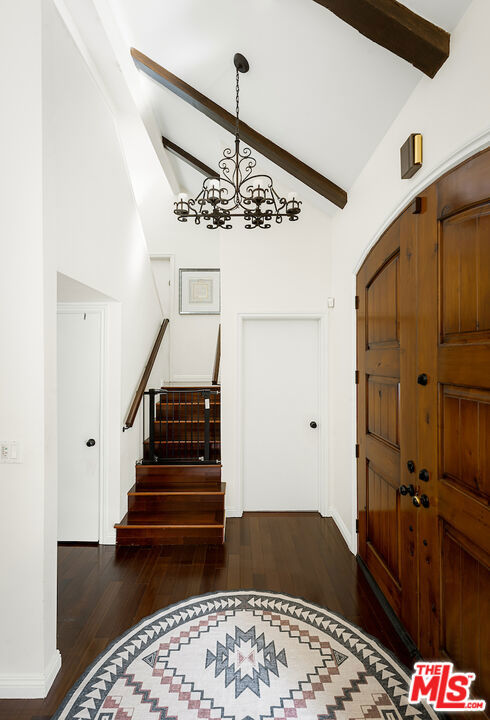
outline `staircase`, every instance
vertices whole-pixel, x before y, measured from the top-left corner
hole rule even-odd
[[[128,493],[128,512],[119,524],[115,524],[117,545],[170,545],[193,544],[217,545],[224,543],[225,519],[225,484],[221,482],[220,442],[220,391],[216,386],[198,387],[172,387],[148,391],[148,435],[144,441],[143,460],[136,465],[136,482]]]

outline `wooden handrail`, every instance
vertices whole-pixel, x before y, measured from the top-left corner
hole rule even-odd
[[[221,348],[221,324],[219,325],[216,349],[214,367],[213,373],[212,384],[214,385],[218,385],[219,372],[220,368]]]
[[[123,431],[132,427],[134,423],[141,401],[158,353],[169,322],[169,318],[163,319],[163,321],[152,349],[142,376],[134,397],[124,426]]]

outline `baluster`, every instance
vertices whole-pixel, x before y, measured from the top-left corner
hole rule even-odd
[[[207,390],[203,392],[204,400],[204,461],[208,463],[210,459],[210,422],[209,424],[210,417],[210,392]]]
[[[157,459],[155,452],[155,390],[149,390],[149,455],[149,459],[151,463],[155,463]]]

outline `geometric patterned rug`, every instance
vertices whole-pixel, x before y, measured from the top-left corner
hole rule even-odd
[[[74,686],[52,720],[292,720],[436,720],[437,714],[426,704],[408,705],[409,673],[373,638],[341,617],[311,603],[283,594],[268,592],[236,591],[212,593],[186,600],[158,612],[132,628],[103,652]]]

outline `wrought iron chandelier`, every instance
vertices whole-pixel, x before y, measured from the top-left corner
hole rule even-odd
[[[196,225],[205,220],[207,229],[232,229],[231,218],[244,217],[246,229],[261,228],[270,229],[272,220],[280,224],[285,216],[291,221],[296,221],[301,210],[301,201],[297,200],[295,193],[290,193],[287,198],[280,197],[274,188],[272,179],[269,175],[255,174],[256,160],[252,157],[250,147],[241,147],[239,129],[239,74],[249,71],[249,63],[242,54],[238,53],[233,57],[236,70],[236,108],[235,147],[225,149],[219,163],[220,178],[207,177],[204,181],[200,192],[195,199],[182,192],[174,204],[174,212],[182,223],[194,218]]]

